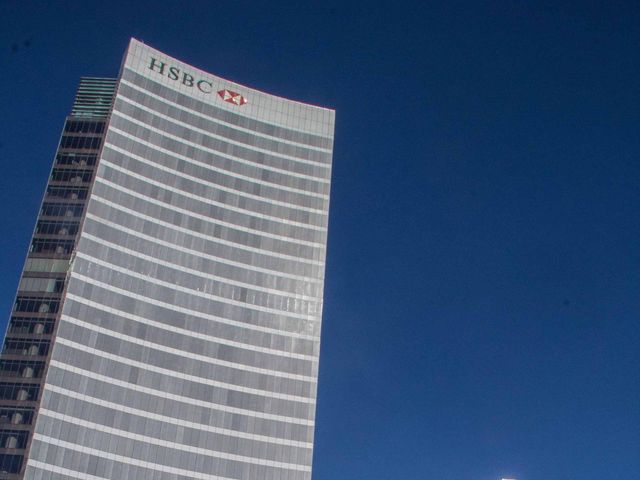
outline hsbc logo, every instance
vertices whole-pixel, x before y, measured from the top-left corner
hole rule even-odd
[[[247,99],[239,93],[227,90],[228,89],[224,89],[217,92],[220,97],[226,102],[241,106],[247,103]]]
[[[213,84],[206,80],[197,78],[190,74],[185,72],[174,66],[169,66],[164,62],[157,60],[156,58],[150,57],[149,69],[172,80],[177,81],[188,87],[195,88],[201,92],[210,95],[213,91]],[[248,101],[245,97],[238,93],[224,89],[217,92],[220,98],[226,102],[239,106],[245,105]]]

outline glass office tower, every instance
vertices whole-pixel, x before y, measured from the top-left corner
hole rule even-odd
[[[310,480],[312,455],[333,136],[334,112],[269,95],[207,74],[132,39],[112,93],[93,103],[79,94],[72,113],[84,117],[76,137],[100,139],[87,142],[96,159],[84,163],[77,185],[59,188],[85,188],[86,194],[62,198],[49,213],[49,194],[60,156],[80,141],[66,140],[68,119],[16,301],[2,357],[3,388],[8,392],[0,401],[5,421],[0,434],[3,478],[54,479],[229,479]],[[53,242],[67,241],[66,250],[41,258],[33,254],[41,223]],[[102,128],[88,126],[92,115],[103,115]],[[16,411],[26,420],[12,424]],[[67,218],[69,205],[79,205]]]

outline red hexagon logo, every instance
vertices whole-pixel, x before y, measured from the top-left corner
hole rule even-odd
[[[217,92],[220,97],[225,101],[239,106],[246,104],[248,100],[240,94],[236,92],[230,91],[226,89],[222,89]]]

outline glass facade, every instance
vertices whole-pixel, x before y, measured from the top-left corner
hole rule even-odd
[[[84,154],[92,175],[72,164],[51,176],[80,188],[89,182],[86,210],[69,208],[61,201],[46,202],[37,227],[44,237],[57,230],[77,239],[77,245],[60,248],[73,252],[65,284],[56,283],[60,263],[33,264],[50,276],[25,275],[20,286],[59,297],[57,321],[54,343],[35,345],[47,349],[47,368],[32,439],[14,436],[16,444],[31,441],[23,476],[30,479],[213,479],[310,480],[311,470],[334,123],[334,112],[265,94],[207,74],[132,39],[126,54],[107,126],[68,124],[61,143]],[[92,143],[74,136],[104,135],[98,161],[91,160]],[[29,297],[24,298],[25,315],[32,315]],[[51,182],[48,188],[68,188]]]

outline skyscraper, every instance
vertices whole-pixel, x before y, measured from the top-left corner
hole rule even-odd
[[[118,80],[83,78],[71,114],[67,119],[22,276],[0,360],[1,478],[58,479],[224,479],[299,480],[311,478],[311,470],[334,121],[334,111],[279,98],[217,78],[131,39]]]

